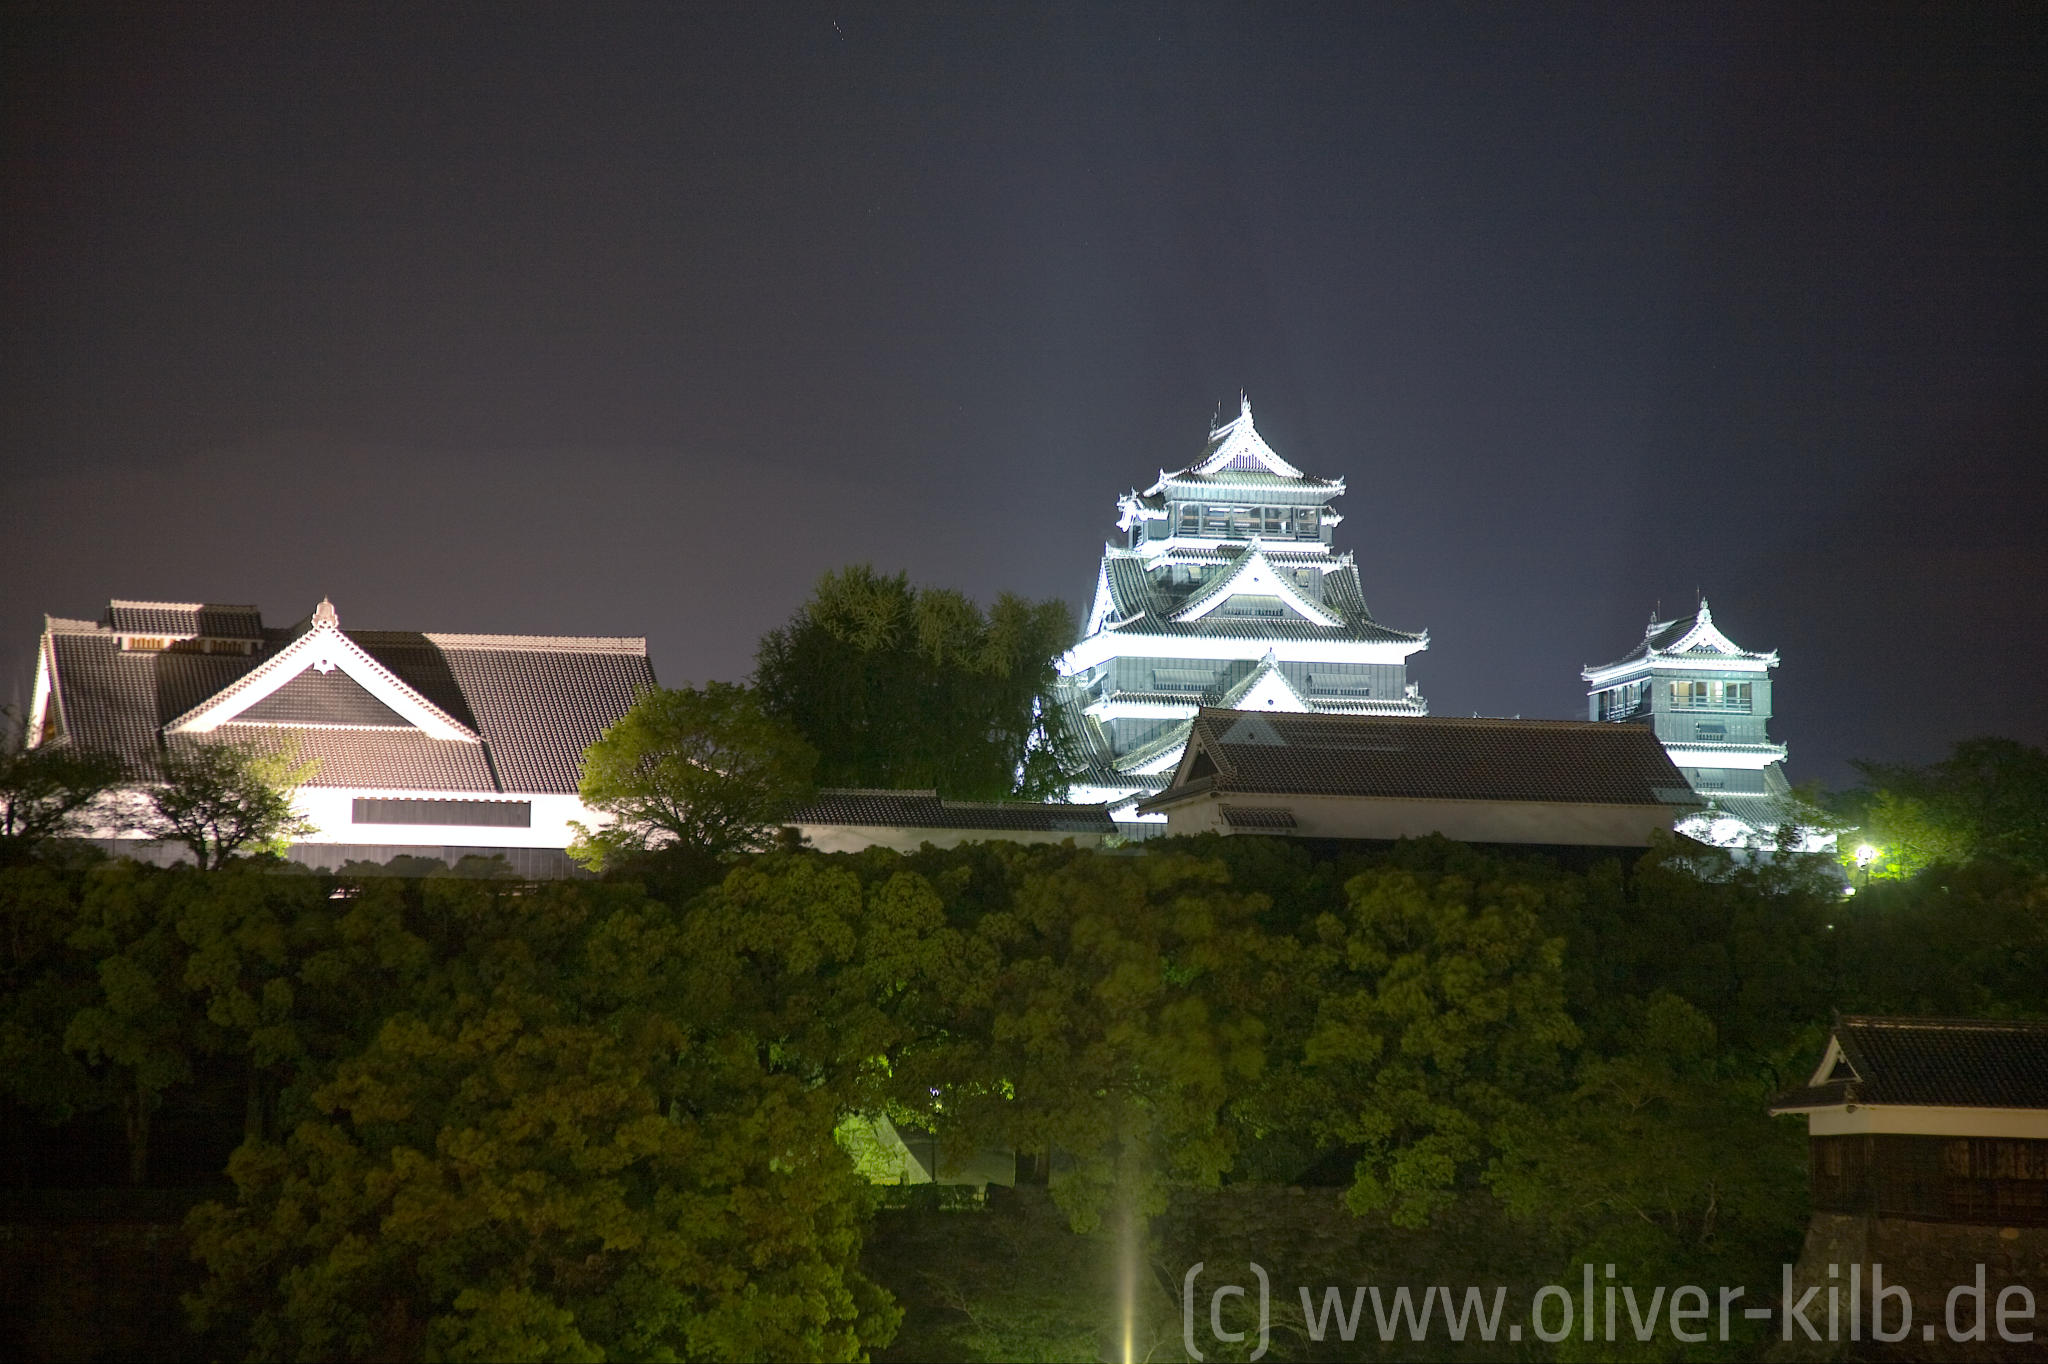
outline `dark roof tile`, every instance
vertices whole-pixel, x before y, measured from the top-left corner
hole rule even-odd
[[[111,631],[121,634],[163,635],[168,637],[191,636],[230,639],[261,640],[265,635],[259,611],[255,606],[205,603],[179,603],[117,600],[109,602],[106,622]]]
[[[1398,798],[1648,805],[1697,804],[1688,786],[1653,733],[1645,727],[1581,722],[1250,712],[1205,708],[1197,714],[1181,770],[1204,789],[1256,795],[1336,795]],[[1156,801],[1172,801],[1178,788],[1171,786]]]
[[[303,751],[322,760],[316,785],[359,785],[397,789],[494,790],[569,794],[577,789],[582,753],[655,679],[641,639],[457,635],[431,636],[417,632],[348,631],[347,636],[418,695],[485,739],[484,745],[431,739],[402,729],[343,738],[319,726],[404,724],[403,719],[341,674],[304,673],[245,714],[256,723],[228,726],[251,739],[265,728],[297,735]],[[46,632],[64,733],[81,747],[116,753],[145,774],[159,758],[162,726],[218,695],[304,632],[303,626],[260,632],[265,646],[252,655],[121,650],[114,626],[52,618]],[[160,609],[164,604],[116,602],[115,609]]]
[[[1870,1104],[1957,1107],[2048,1108],[2048,1022],[1843,1016],[1833,1031],[1857,1077],[1848,1082],[1853,1101]]]
[[[495,792],[499,789],[482,743],[435,739],[416,730],[323,728],[229,723],[207,735],[173,734],[167,742],[174,753],[207,741],[235,743],[271,753],[289,747],[298,759],[317,764],[306,784],[311,787],[351,787],[377,789]]]

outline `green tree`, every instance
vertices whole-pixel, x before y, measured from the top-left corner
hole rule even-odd
[[[280,1098],[293,1085],[311,1083],[323,1052],[330,1058],[360,1038],[344,1034],[345,1042],[322,1029],[334,1002],[306,980],[306,968],[318,957],[344,945],[329,879],[292,864],[276,869],[241,863],[204,875],[173,875],[168,881],[163,907],[185,949],[181,983],[216,1034],[220,1051],[243,1056],[246,1068],[244,1136],[259,1139],[275,1131]]]
[[[42,1121],[58,1126],[81,1114],[118,1104],[131,1091],[122,1078],[103,1067],[95,1067],[63,1044],[73,1017],[100,999],[93,959],[70,942],[79,925],[83,872],[36,861],[0,868],[0,1090]]]
[[[90,826],[95,805],[125,779],[125,767],[116,756],[79,751],[66,742],[29,747],[22,720],[10,710],[0,710],[0,867],[20,860],[50,840],[82,833]]]
[[[168,1089],[191,1082],[198,1057],[218,1050],[219,1036],[185,987],[185,971],[190,952],[166,906],[167,890],[183,875],[168,875],[132,862],[121,862],[91,874],[69,945],[88,959],[97,988],[68,1023],[63,1046],[121,1078],[118,1087],[128,1149],[128,1175],[132,1185],[147,1181],[154,1119]]]
[[[765,713],[752,690],[715,680],[702,688],[650,689],[586,751],[579,795],[587,806],[612,816],[612,823],[597,830],[582,829],[571,853],[596,869],[622,854],[675,844],[717,858],[767,847],[780,816],[809,793],[817,754],[792,726]]]
[[[865,564],[825,574],[810,599],[785,626],[763,637],[758,654],[756,680],[765,708],[795,725],[820,753],[819,782],[829,786],[935,789],[964,799],[1055,798],[1065,791],[1053,661],[1073,642],[1074,622],[1064,603],[1002,595],[986,613],[957,591],[913,588],[904,575],[882,576]]]
[[[1119,858],[1065,849],[1010,849],[1007,871],[1013,890],[1008,905],[980,915],[969,938],[972,969],[945,987],[948,1008],[900,1057],[894,1071],[899,1101],[963,1150],[994,1145],[1057,1155],[1052,1192],[1079,1230],[1093,1227],[1106,1212],[1145,1217],[1161,1211],[1170,1185],[1212,1186],[1231,1166],[1237,1145],[1226,1107],[1266,1064],[1263,1004],[1285,989],[1284,945],[1270,942],[1257,926],[1265,899],[1233,892],[1221,864],[1174,853]]]
[[[831,1138],[833,1095],[779,1068],[740,1031],[707,1025],[704,1004],[690,1000],[686,926],[631,886],[571,884],[535,887],[468,881],[432,891],[440,925],[422,938],[433,958],[361,1053],[342,1062],[314,1096],[316,1111],[281,1144],[247,1142],[230,1163],[239,1199],[196,1209],[188,1224],[210,1279],[191,1304],[199,1326],[237,1334],[251,1359],[857,1358],[889,1337],[895,1309],[856,1269],[865,1194]]]
[[[1348,912],[1318,919],[1304,974],[1317,1014],[1301,1050],[1299,1109],[1314,1116],[1318,1136],[1359,1150],[1348,1200],[1355,1211],[1384,1211],[1397,1226],[1420,1226],[1480,1171],[1530,1105],[1562,1085],[1564,1053],[1579,1037],[1564,1004],[1561,939],[1546,936],[1540,917],[1541,891],[1514,880],[1475,883],[1461,876],[1428,877],[1391,867],[1358,875],[1347,885]]]
[[[1871,873],[1879,878],[1912,876],[1932,865],[1992,857],[2008,860],[2032,873],[2048,873],[2048,751],[2005,738],[1981,737],[1958,742],[1947,759],[1925,766],[1857,762],[1862,784],[1842,799],[1843,813],[1861,827],[1841,842],[1844,859],[1853,859],[1856,846],[1867,841],[1879,854]]]
[[[1673,994],[1628,1001],[1629,1036],[1616,1054],[1582,1053],[1571,1086],[1510,1124],[1487,1179],[1514,1217],[1544,1234],[1560,1265],[1617,1263],[1646,1300],[1654,1285],[1688,1282],[1757,1282],[1795,1252],[1808,1215],[1804,1125],[1770,1118],[1766,1111],[1775,1083],[1772,1069],[1722,1045],[1708,1016]],[[1764,1336],[1753,1328],[1737,1341],[1676,1351],[1684,1357],[1753,1358]],[[1621,1343],[1571,1356],[1640,1358],[1641,1346]]]
[[[202,871],[244,852],[281,852],[292,840],[318,831],[294,807],[291,792],[314,774],[315,763],[302,763],[292,745],[269,749],[231,742],[204,741],[174,749],[161,759],[161,779],[147,789],[147,808],[135,827],[153,838],[185,844]]]

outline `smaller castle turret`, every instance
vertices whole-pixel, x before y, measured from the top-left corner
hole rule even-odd
[[[1708,810],[1681,823],[1680,831],[1720,846],[1753,847],[1777,846],[1777,830],[1800,819],[1782,768],[1788,749],[1768,736],[1776,652],[1757,653],[1741,648],[1717,627],[1704,597],[1693,617],[1650,621],[1638,647],[1615,662],[1581,670],[1588,685],[1589,720],[1650,725],[1694,790],[1709,801]],[[1801,843],[1817,848],[1832,843],[1832,836],[1802,828]]]

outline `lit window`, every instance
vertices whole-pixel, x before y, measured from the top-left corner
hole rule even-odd
[[[1670,683],[1671,706],[1675,709],[1718,709],[1749,712],[1753,703],[1753,682],[1715,681],[1683,681]]]

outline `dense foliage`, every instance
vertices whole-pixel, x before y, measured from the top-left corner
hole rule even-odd
[[[583,829],[571,853],[596,869],[622,856],[674,844],[711,859],[763,849],[772,841],[778,817],[808,793],[818,755],[791,726],[764,713],[755,694],[747,688],[714,681],[703,687],[651,688],[585,752],[579,795],[585,805],[610,817],[611,822],[598,830]]]
[[[202,870],[235,856],[261,852],[280,853],[295,839],[317,831],[296,809],[291,792],[313,776],[316,764],[301,762],[292,746],[270,749],[230,742],[204,741],[164,754],[158,779],[144,788],[144,808],[134,827],[153,838],[184,844]]]
[[[1617,1262],[1634,1282],[1769,1282],[1796,1253],[1806,1217],[1803,1125],[1765,1116],[1768,1095],[1804,1079],[1833,1011],[2048,1017],[2048,879],[1995,851],[1845,897],[1826,858],[1741,862],[1674,841],[1641,858],[1565,865],[1429,840],[1331,858],[1279,839],[1208,839],[1102,853],[1004,844],[834,856],[782,851],[668,872],[653,852],[606,880],[531,885],[472,866],[459,876],[326,875],[244,861],[211,872],[36,860],[0,871],[0,1080],[15,1111],[74,1132],[125,1135],[130,1175],[144,1180],[175,1154],[151,1134],[210,1122],[235,1188],[189,1222],[209,1277],[191,1307],[213,1353],[266,1358],[852,1358],[886,1343],[900,1312],[862,1267],[870,1197],[832,1135],[851,1117],[880,1114],[937,1133],[950,1151],[1015,1147],[1077,1227],[1168,1210],[1175,1188],[1320,1186],[1384,1244],[1514,1248],[1516,1271],[1555,1279],[1579,1263]],[[913,1300],[945,1288],[986,1353],[1071,1349],[1099,1304],[1038,1294],[1012,1317],[970,1299],[1031,1271],[925,1264],[907,1281]]]
[[[1837,800],[1840,815],[1855,828],[1844,849],[1851,854],[1859,843],[1876,853],[1869,873],[1878,878],[1909,876],[1938,865],[1964,863],[1987,857],[2015,864],[2035,873],[2048,873],[2048,751],[2007,739],[1987,737],[1961,741],[1946,760],[1922,767],[1898,764],[1858,763],[1862,784]]]
[[[1073,642],[1074,622],[1064,603],[1002,595],[986,613],[958,591],[912,587],[904,575],[883,576],[864,564],[825,574],[808,601],[785,626],[763,637],[754,680],[768,712],[793,724],[819,753],[818,781],[828,787],[923,788],[961,799],[1054,798],[1065,790],[1054,688],[1054,659]]]
[[[114,756],[84,752],[64,743],[29,747],[24,719],[10,709],[0,708],[0,865],[21,861],[54,839],[83,834],[93,822],[91,815],[100,800],[125,777],[124,765]]]

